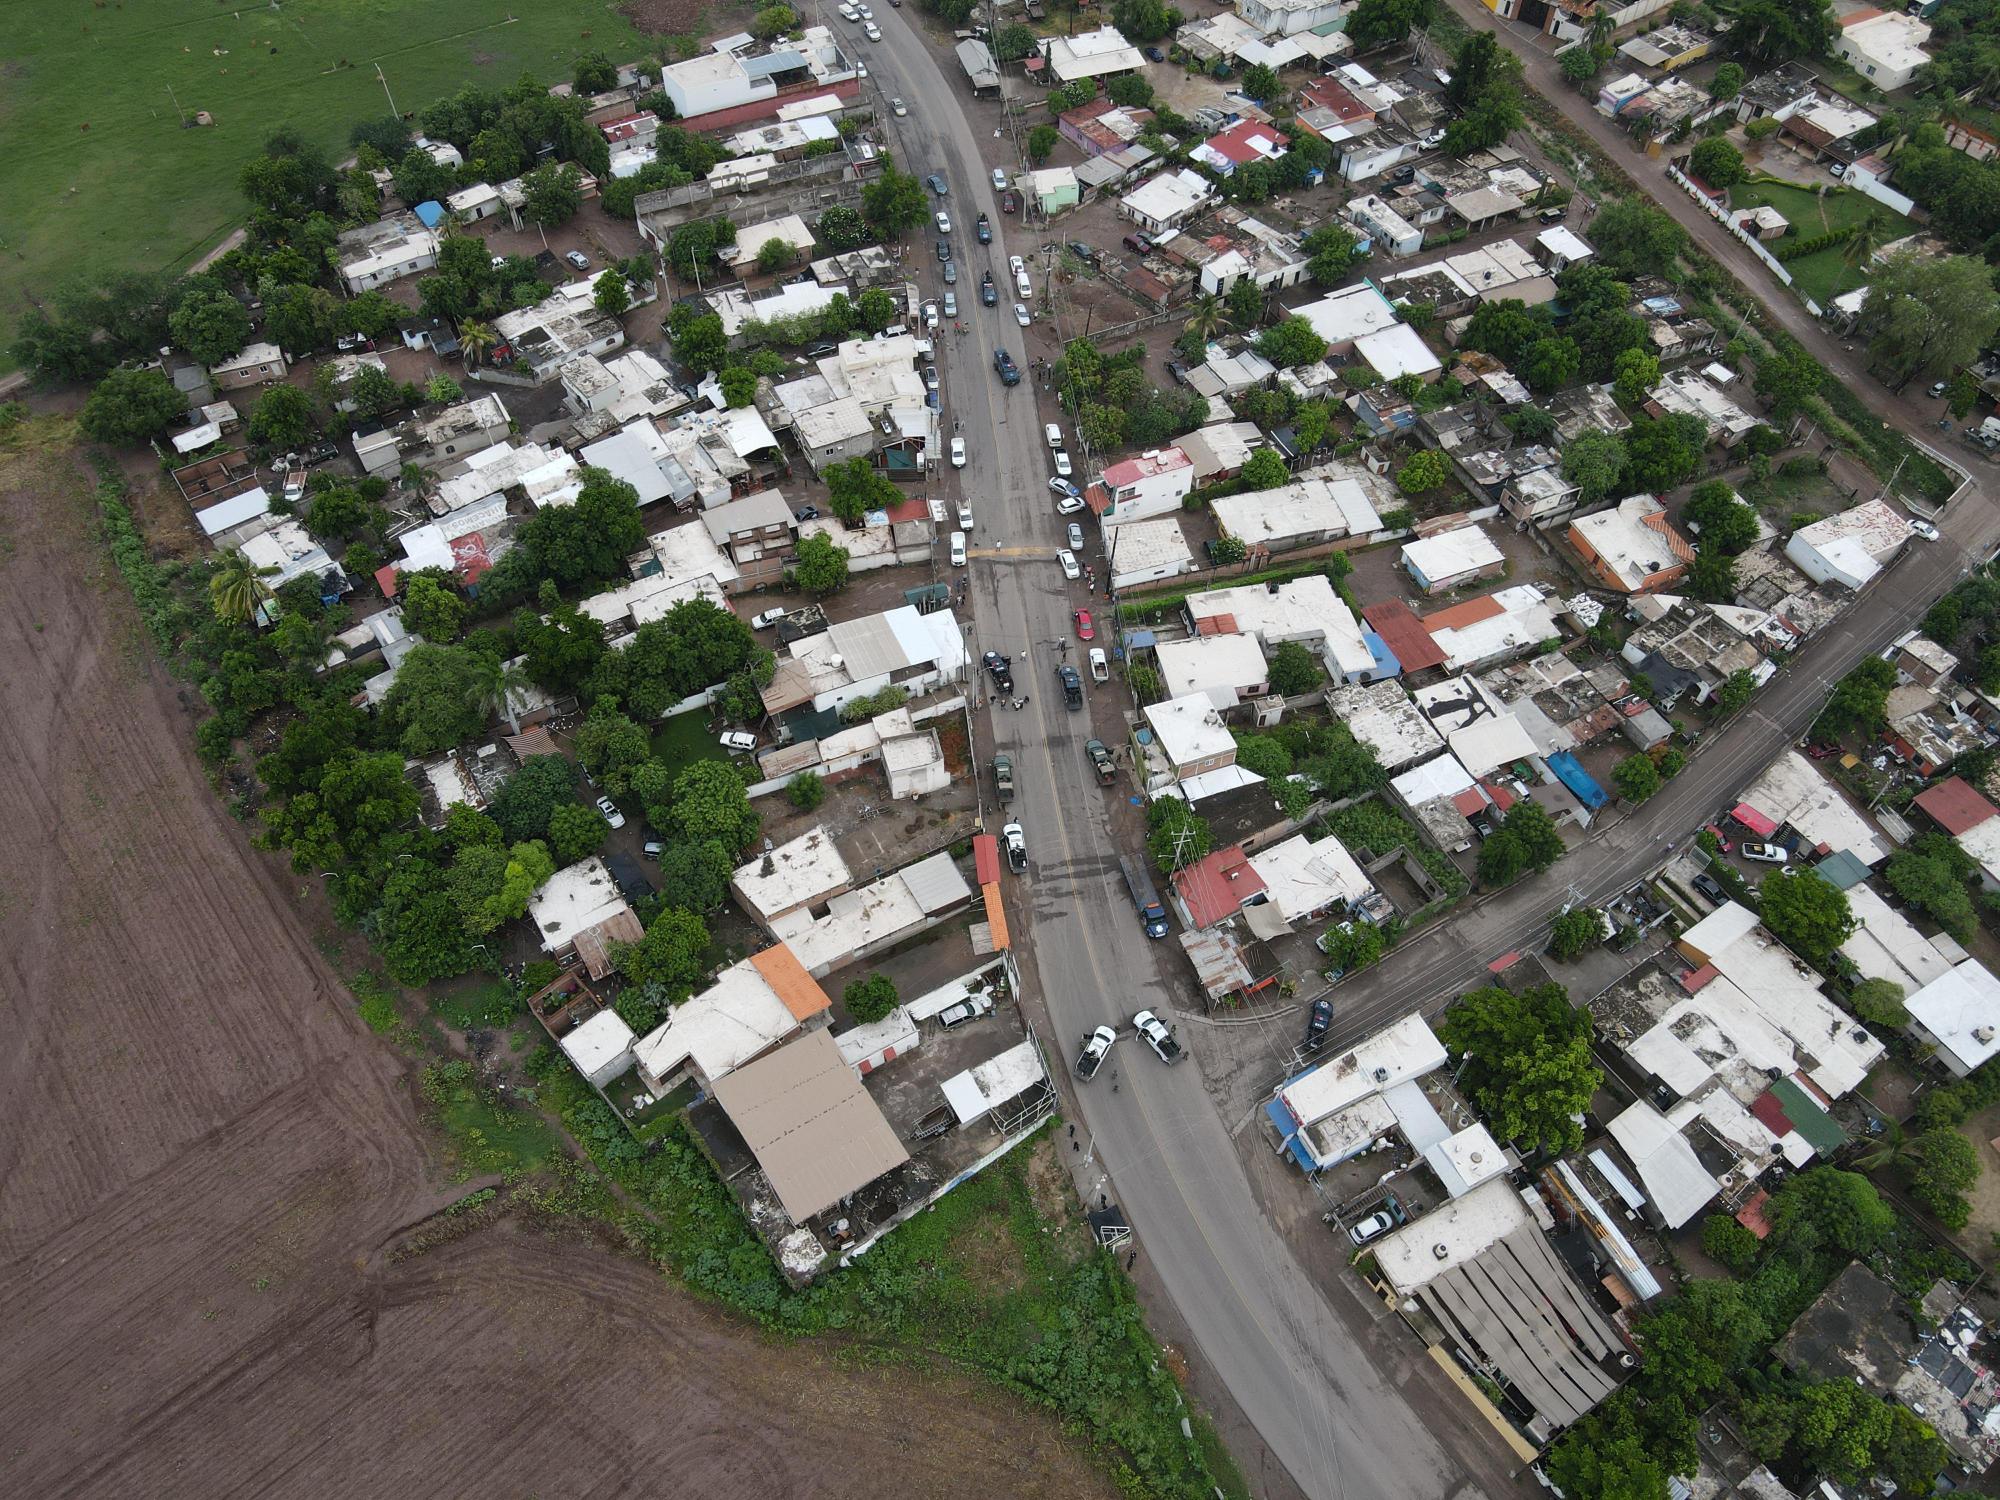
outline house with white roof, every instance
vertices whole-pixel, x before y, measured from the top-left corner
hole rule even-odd
[[[1505,557],[1499,548],[1479,526],[1473,523],[1404,544],[1398,551],[1403,566],[1420,592],[1431,595],[1449,591],[1482,579],[1498,576],[1505,569]]]
[[[1254,636],[1229,633],[1161,643],[1155,648],[1160,675],[1170,698],[1202,695],[1217,709],[1225,712],[1242,702],[1269,694],[1269,669],[1262,650]]]
[[[1562,638],[1556,615],[1561,602],[1532,584],[1521,584],[1473,598],[1425,616],[1421,622],[1435,647],[1444,655],[1444,665],[1453,672],[1475,670],[1542,647],[1545,642]]]
[[[1731,447],[1760,423],[1760,419],[1742,406],[1708,378],[1704,372],[1691,369],[1670,371],[1649,394],[1646,410],[1656,418],[1674,414],[1691,414],[1703,422],[1708,442]]]
[[[1924,45],[1931,36],[1931,27],[1914,15],[1865,7],[1840,17],[1840,33],[1834,43],[1834,51],[1884,93],[1905,87],[1917,71],[1932,60]]]
[[[1629,594],[1666,590],[1681,582],[1694,559],[1694,550],[1672,525],[1660,500],[1649,494],[1630,496],[1610,508],[1573,519],[1568,536],[1587,572],[1603,587]]]
[[[643,1084],[656,1096],[664,1096],[686,1080],[707,1091],[716,1081],[810,1027],[826,1022],[832,1001],[788,947],[779,943],[721,970],[707,989],[669,1010],[666,1019],[633,1049]]]
[[[1875,866],[1887,859],[1892,850],[1861,809],[1849,802],[1840,788],[1820,773],[1813,762],[1797,750],[1788,748],[1745,790],[1731,816],[1763,837],[1775,835],[1784,825],[1792,828],[1806,845],[1819,854],[1850,851],[1866,865]]]
[[[1208,696],[1197,693],[1146,706],[1142,711],[1157,746],[1165,756],[1174,780],[1184,780],[1235,764],[1237,743]]]
[[[1158,174],[1120,199],[1119,213],[1149,232],[1160,233],[1179,228],[1214,196],[1216,189],[1210,180],[1188,167]]]
[[[1856,591],[1870,582],[1902,552],[1912,536],[1907,519],[1884,499],[1873,499],[1800,528],[1786,543],[1784,556],[1815,583],[1833,582]]]
[[[1252,554],[1283,552],[1353,537],[1365,537],[1382,529],[1378,502],[1388,498],[1380,481],[1366,470],[1339,464],[1306,474],[1275,488],[1219,497],[1209,504],[1223,535],[1242,541]]]
[[[1324,575],[1316,574],[1280,584],[1250,585],[1203,591],[1189,596],[1182,608],[1192,634],[1201,635],[1241,631],[1254,635],[1267,652],[1286,642],[1300,642],[1322,657],[1332,675],[1355,682],[1373,674],[1378,665],[1353,614]]]
[[[1422,248],[1424,233],[1422,228],[1412,224],[1378,194],[1368,193],[1349,200],[1344,208],[1344,214],[1370,243],[1370,247],[1390,258],[1415,254]]]
[[[1112,587],[1118,591],[1196,571],[1197,564],[1176,513],[1106,528],[1107,563]]]
[[[1313,842],[1302,833],[1250,855],[1250,865],[1264,882],[1268,899],[1291,925],[1307,922],[1331,912],[1388,915],[1383,898],[1344,845],[1333,835]]]
[[[1357,1156],[1392,1129],[1402,1129],[1419,1152],[1451,1135],[1419,1080],[1445,1067],[1449,1055],[1422,1016],[1412,1014],[1366,1038],[1347,1051],[1283,1083],[1264,1109],[1278,1139],[1278,1149],[1308,1171],[1317,1171]]]
[[[1413,375],[1428,383],[1442,373],[1442,363],[1415,328],[1400,322],[1392,326],[1356,338],[1353,352],[1385,382],[1397,380],[1406,375]]]
[[[834,623],[826,632],[791,643],[780,655],[773,680],[760,692],[766,712],[779,716],[810,704],[814,713],[823,713],[896,684],[918,697],[959,676],[968,664],[964,636],[955,617],[948,609],[922,613],[908,604],[874,615]],[[704,529],[702,539],[713,547]]]
[[[1904,914],[1887,903],[1873,886],[1864,881],[1846,889],[1849,909],[1858,926],[1837,951],[1866,979],[1882,979],[1901,985],[1906,996],[1950,972],[1953,960],[1932,940],[1924,936]],[[1948,936],[1941,940],[1962,953]]]
[[[817,826],[737,869],[731,879],[730,892],[741,908],[768,929],[772,921],[799,909],[818,908],[853,887],[853,876],[830,830]]]
[[[543,951],[560,960],[575,952],[595,978],[610,972],[609,949],[613,942],[638,942],[644,930],[600,856],[593,855],[558,871],[530,897],[527,913],[537,929]]]
[[[1385,770],[1394,773],[1431,758],[1444,749],[1444,739],[1398,681],[1340,686],[1327,695],[1328,710],[1345,724],[1361,744],[1368,748]]]
[[[902,942],[972,905],[973,891],[947,850],[939,852],[865,886],[829,899],[824,916],[815,916],[809,908],[795,909],[769,924],[775,937],[790,948],[808,974],[819,978],[839,967]]]
[[[2000,1052],[2000,981],[1977,960],[1968,958],[1905,999],[1912,1033],[1934,1049],[1935,1056],[1956,1076],[1963,1078]]]
[[[1145,68],[1146,60],[1137,47],[1133,46],[1116,27],[1108,24],[1091,31],[1069,36],[1046,38],[1043,50],[1048,69],[1058,80],[1065,84],[1084,79],[1096,79]]]
[[[1399,323],[1399,313],[1389,300],[1370,283],[1364,281],[1352,286],[1339,289],[1315,301],[1293,309],[1294,314],[1305,318],[1319,336],[1327,342],[1329,356],[1352,355],[1358,338],[1393,327]]]

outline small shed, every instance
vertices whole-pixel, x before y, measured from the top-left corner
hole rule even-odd
[[[595,1086],[602,1087],[632,1067],[634,1032],[612,1009],[600,1011],[561,1039],[560,1048],[578,1070]]]

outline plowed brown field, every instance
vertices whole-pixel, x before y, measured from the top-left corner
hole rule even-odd
[[[253,851],[195,763],[180,689],[154,659],[125,590],[96,539],[89,476],[60,453],[0,459],[0,1224],[0,1491],[20,1496],[698,1495],[704,1497],[1111,1494],[1109,1482],[1053,1426],[974,1381],[840,1361],[829,1346],[770,1343],[682,1294],[638,1262],[507,1220],[429,1253],[395,1261],[382,1247],[451,1199],[412,1103],[405,1062],[367,1034],[303,919],[297,881],[277,859]]]

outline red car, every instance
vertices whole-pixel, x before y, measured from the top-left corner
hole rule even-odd
[[[1721,852],[1725,854],[1732,852],[1734,847],[1732,841],[1726,837],[1722,830],[1714,823],[1705,824],[1703,829],[1715,838]]]
[[[1022,203],[1020,194],[1013,189],[1002,190],[999,199],[999,206],[1004,214],[1015,214],[1020,210]]]
[[[1073,616],[1078,639],[1085,641],[1094,640],[1094,626],[1091,613],[1087,610],[1079,610],[1074,612]]]

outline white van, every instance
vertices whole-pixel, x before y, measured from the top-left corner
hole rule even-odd
[[[950,534],[950,562],[953,567],[963,567],[967,565],[967,550],[966,535],[963,531],[955,530]]]
[[[1064,446],[1062,433],[1059,424],[1051,422],[1045,425],[1045,435],[1048,446],[1051,450],[1060,450]]]

